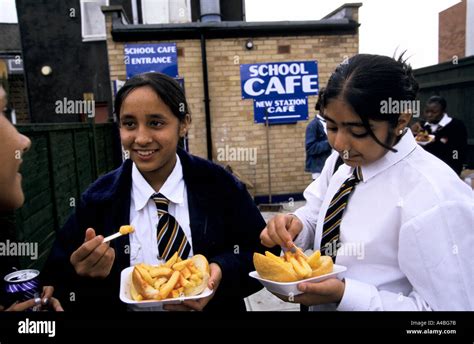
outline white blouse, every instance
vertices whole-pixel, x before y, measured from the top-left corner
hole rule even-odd
[[[403,136],[395,148],[398,152],[388,152],[379,160],[362,168],[363,181],[357,185],[350,198],[340,225],[340,243],[336,263],[347,267],[347,271],[341,274],[345,281],[345,292],[339,305],[333,304],[312,307],[313,310],[356,310],[360,311],[379,310],[474,310],[474,201],[473,192],[446,164],[417,145],[411,134]],[[304,223],[304,228],[294,242],[301,247],[319,249],[325,214],[332,198],[342,184],[351,174],[353,169],[343,163],[333,175],[337,153],[333,153],[328,159],[320,177],[308,186],[304,193],[307,203],[294,214]]]
[[[134,226],[136,232],[130,233],[130,265],[133,266],[140,263],[144,263],[154,265],[161,263],[158,258],[157,231],[157,227],[159,219],[156,206],[154,202],[151,198],[155,191],[140,173],[135,164],[133,164],[132,173],[132,183],[130,213],[130,224]],[[190,225],[189,210],[187,196],[187,189],[183,177],[182,165],[178,156],[176,155],[176,163],[173,170],[159,191],[163,195],[170,200],[168,211],[173,216],[174,216],[182,228],[191,246],[191,250],[189,256],[193,256],[192,239]]]

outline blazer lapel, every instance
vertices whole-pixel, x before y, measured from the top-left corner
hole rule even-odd
[[[122,225],[128,225],[130,222],[130,211],[131,195],[130,197],[131,183],[132,161],[128,160],[124,163],[122,172],[117,183],[114,191],[110,198],[111,202],[108,225],[112,233],[117,232]],[[111,242],[111,247],[113,247],[115,251],[115,265],[119,272],[130,265],[130,246],[129,235],[122,235]]]
[[[208,199],[204,197],[200,196],[199,197],[200,193],[193,188],[192,186],[188,186],[188,202],[190,221],[190,226],[192,237],[192,244],[194,253],[205,253],[208,245],[205,242],[209,225],[208,220]]]
[[[192,236],[193,253],[206,253],[207,248],[208,246],[206,242],[209,228],[208,217],[210,204],[209,203],[208,190],[206,190],[206,184],[203,177],[199,175],[200,170],[198,165],[189,154],[184,151],[185,150],[178,149],[177,153],[180,159],[183,169],[183,177],[186,183],[191,232]]]

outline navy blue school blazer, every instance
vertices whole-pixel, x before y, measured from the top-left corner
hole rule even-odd
[[[245,310],[243,298],[261,289],[260,285],[248,276],[249,271],[254,270],[252,258],[254,252],[262,252],[266,249],[260,244],[259,234],[266,224],[244,185],[221,167],[206,160],[191,155],[179,149],[177,153],[181,161],[187,190],[193,250],[195,254],[202,254],[221,267],[223,277],[215,296],[207,306],[206,311],[226,311]],[[119,168],[101,177],[85,191],[75,212],[57,234],[56,240],[42,274],[44,285],[55,285],[55,296],[61,300],[65,310],[125,310],[125,305],[119,300],[120,272],[130,266],[130,249],[129,236],[121,236],[110,243],[115,251],[115,261],[108,277],[101,280],[79,277],[70,262],[70,255],[83,243],[86,229],[92,226],[99,235],[107,236],[117,232],[120,226],[129,224],[132,180],[132,160],[126,160]]]

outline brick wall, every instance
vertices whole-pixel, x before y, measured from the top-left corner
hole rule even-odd
[[[270,62],[308,60],[318,60],[320,85],[325,85],[331,73],[344,58],[354,55],[358,52],[358,35],[324,35],[289,37],[262,37],[253,39],[255,49],[247,50],[244,45],[247,38],[215,39],[207,40],[207,52],[213,149],[213,161],[223,165],[229,165],[254,185],[253,195],[268,195],[267,158],[267,148],[264,124],[255,124],[253,114],[253,100],[241,100],[240,71],[240,64]],[[290,124],[270,126],[270,160],[273,194],[301,193],[311,181],[311,175],[304,172],[305,164],[305,130],[309,121],[303,121],[296,124]],[[207,156],[200,40],[174,40],[183,55],[178,57],[178,74],[184,78],[186,94],[191,109],[193,122],[189,134],[189,145],[191,153],[206,158]],[[123,43],[113,41],[111,35],[111,17],[107,16],[108,47],[109,61],[111,79],[125,80],[125,66],[123,62]],[[256,165],[250,161],[228,161],[224,159],[218,160],[219,149],[225,149],[226,145],[230,148],[256,149],[257,157]],[[308,97],[310,119],[314,117],[316,97]],[[290,53],[278,54],[279,45],[290,45]],[[139,43],[162,43],[171,41],[143,41]]]
[[[453,59],[453,55],[459,58],[465,57],[466,18],[466,1],[464,0],[463,1],[439,13],[439,56],[438,61],[439,63],[448,61]]]

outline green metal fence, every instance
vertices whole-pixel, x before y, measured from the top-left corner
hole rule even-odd
[[[29,152],[24,155],[21,170],[23,178],[23,188],[25,195],[25,205],[16,212],[16,239],[20,242],[38,243],[38,260],[33,260],[29,257],[20,257],[20,268],[42,268],[55,237],[55,232],[64,224],[78,202],[81,193],[99,176],[117,167],[120,163],[120,150],[116,125],[112,123],[92,125],[93,124],[74,123],[76,124],[38,124],[18,125],[17,129],[32,140],[32,146]]]

